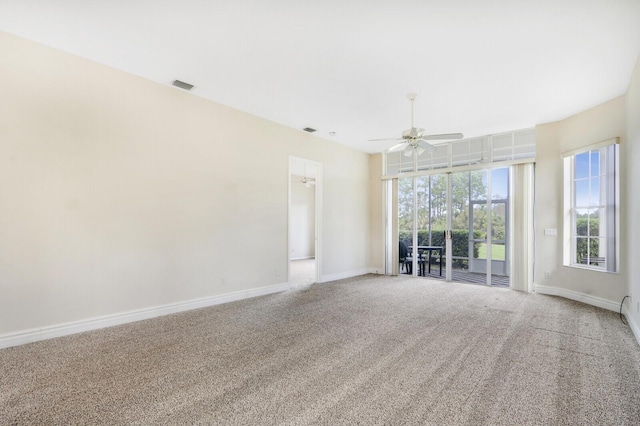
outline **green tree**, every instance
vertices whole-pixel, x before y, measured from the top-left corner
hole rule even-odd
[[[576,236],[584,236],[584,238],[577,238],[576,245],[576,263],[583,263],[588,256],[593,257],[600,257],[599,250],[600,243],[599,232],[599,219],[593,212],[591,215],[587,214],[577,215],[576,222]]]
[[[415,178],[417,197],[417,228],[419,232],[418,239],[419,245],[441,245],[438,241],[446,228],[447,208],[447,176],[443,174]],[[488,171],[477,171],[451,173],[452,184],[451,205],[452,229],[456,236],[456,241],[459,245],[458,252],[468,252],[469,221],[471,201],[484,201],[487,197],[486,177]],[[398,197],[399,228],[402,239],[412,240],[414,205],[413,191],[414,178],[405,178],[398,181],[399,192]],[[485,239],[488,218],[486,203],[473,203],[474,208],[473,239]],[[504,240],[506,235],[505,212],[505,204],[496,204],[493,209],[492,221],[493,239]]]

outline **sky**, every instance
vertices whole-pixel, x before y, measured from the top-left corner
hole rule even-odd
[[[576,207],[583,207],[596,206],[600,205],[600,153],[596,151],[589,151],[591,152],[582,153],[575,156],[575,187]]]

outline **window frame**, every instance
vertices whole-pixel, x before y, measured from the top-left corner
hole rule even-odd
[[[619,174],[619,151],[618,147],[619,139],[617,138],[563,154],[564,160],[564,184],[565,191],[564,202],[565,212],[563,265],[572,267],[602,272],[617,273],[619,269]],[[585,154],[588,160],[586,176],[577,176],[576,158]],[[588,192],[588,199],[586,203],[577,200],[576,188],[579,183],[587,183]],[[587,224],[586,235],[578,235],[578,216],[581,211],[586,213]],[[587,260],[584,264],[578,257],[578,242],[584,238],[587,242]],[[598,212],[598,230],[597,235],[592,235],[591,216],[594,211]],[[593,193],[593,184],[597,179],[599,188],[597,202],[593,203],[591,197]],[[590,251],[593,240],[598,241],[598,256],[591,256]],[[594,154],[598,154],[598,172],[594,175],[592,164]],[[604,259],[601,261],[591,261],[591,259]]]

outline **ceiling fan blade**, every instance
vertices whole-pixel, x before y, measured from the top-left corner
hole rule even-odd
[[[421,139],[417,141],[417,146],[421,147],[423,149],[423,153],[425,151],[429,152],[433,152],[437,150],[437,148],[430,144],[425,141],[426,140]],[[418,153],[421,154],[422,152]]]
[[[400,143],[395,145],[386,150],[388,153],[397,151],[406,146],[406,142],[402,142]]]
[[[368,141],[372,142],[383,141],[390,141],[399,140],[403,140],[403,138],[383,138],[381,139],[369,139]]]
[[[412,157],[414,152],[414,147],[410,145],[407,145],[403,152],[403,156],[408,157]]]
[[[460,133],[453,133],[451,134],[444,134],[426,135],[422,136],[422,139],[427,140],[445,140],[462,139],[464,134]]]

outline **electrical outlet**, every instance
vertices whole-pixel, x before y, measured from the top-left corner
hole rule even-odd
[[[551,273],[549,271],[545,271],[544,275],[545,279],[550,279],[551,277]]]
[[[277,277],[281,276],[280,275],[278,269],[276,269],[278,268],[274,269],[274,275]]]
[[[221,278],[220,281],[220,285],[223,286],[226,284],[226,280],[225,278]]]

